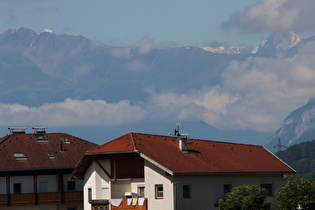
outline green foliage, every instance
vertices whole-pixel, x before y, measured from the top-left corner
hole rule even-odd
[[[282,160],[295,169],[297,173],[296,175],[301,178],[306,178],[315,180],[315,148],[315,140],[311,140],[313,141],[306,141],[292,146],[283,151],[276,153],[277,156]]]
[[[270,209],[270,202],[265,200],[266,198],[266,190],[258,186],[252,185],[244,185],[242,186],[236,187],[230,192],[226,194],[224,199],[220,199],[219,202],[219,206],[220,210],[263,210]]]
[[[313,181],[306,179],[302,178],[300,179],[296,177],[290,177],[286,182],[286,183],[281,189],[277,191],[277,200],[279,205],[279,209],[283,209],[290,210],[296,209],[298,204],[300,204],[303,209],[304,210],[310,210],[314,209],[315,199],[315,181]]]

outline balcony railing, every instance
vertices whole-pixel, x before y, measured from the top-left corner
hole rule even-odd
[[[136,210],[134,209],[141,210],[147,210],[147,199],[145,199],[143,203],[141,204],[143,205],[139,205],[139,203],[137,202],[133,204],[132,201],[130,204],[127,199],[123,199],[120,205],[116,207],[116,206],[111,205],[111,209],[114,210]]]
[[[66,203],[70,204],[83,203],[83,192],[81,191],[72,191],[70,192],[64,192],[64,194],[58,192],[36,193],[38,194],[32,193],[13,194],[9,195],[5,194],[0,194],[0,206],[29,206],[33,205],[50,204],[57,204]]]

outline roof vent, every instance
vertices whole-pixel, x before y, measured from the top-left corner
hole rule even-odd
[[[25,133],[27,128],[25,127],[9,127],[8,129],[10,132],[10,134],[19,133]]]
[[[46,133],[46,131],[47,127],[35,127],[31,128],[34,130],[34,133]]]

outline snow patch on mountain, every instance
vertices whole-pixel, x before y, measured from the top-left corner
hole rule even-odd
[[[268,36],[268,38],[261,43],[257,50],[253,52],[254,54],[265,55],[273,56],[278,53],[282,53],[296,46],[300,43],[302,39],[297,35],[293,32],[289,32],[285,33],[272,33],[272,34]]]
[[[42,30],[41,33],[53,33],[55,32],[51,29],[46,28]]]
[[[217,47],[201,47],[201,49],[203,49],[205,51],[213,53],[228,54],[239,54],[250,51],[249,48],[245,47],[228,47],[221,46]]]

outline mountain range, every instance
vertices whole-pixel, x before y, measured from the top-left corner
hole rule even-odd
[[[88,39],[82,36],[63,35],[57,35],[51,30],[46,29],[39,33],[23,27],[18,29],[10,29],[0,35],[0,104],[20,104],[31,107],[41,106],[42,104],[60,102],[69,98],[77,100],[103,100],[109,103],[117,103],[123,99],[135,104],[148,98],[152,92],[158,93],[173,92],[180,94],[185,93],[193,89],[201,89],[209,86],[214,87],[220,84],[222,71],[234,60],[243,61],[251,57],[259,57],[266,58],[281,55],[288,59],[294,57],[299,49],[309,42],[315,42],[315,36],[304,40],[292,32],[283,34],[272,34],[257,47],[186,47],[166,47],[162,45],[153,45],[145,40],[140,44],[124,47],[109,46],[99,42]],[[252,143],[266,144],[270,148],[277,143],[278,138],[281,138],[283,144],[288,145],[315,137],[315,105],[314,100],[310,100],[307,104],[294,111],[287,117],[282,126],[273,136],[270,132],[256,132],[249,129],[244,129],[240,132],[233,130],[221,130],[201,121],[183,121],[186,131],[193,133],[195,137],[204,138],[212,137],[225,140],[236,138],[243,139],[243,142],[249,143],[251,138],[257,141]],[[158,133],[172,130],[177,121],[169,119],[167,123],[162,119],[154,121],[129,124],[105,129],[101,126],[92,126],[83,135],[99,133],[96,138],[108,138],[117,137],[117,133],[128,132],[133,130]],[[108,135],[99,135],[100,131],[115,133]],[[75,132],[82,132],[80,127]]]

